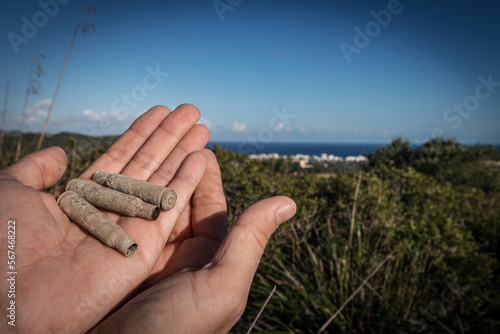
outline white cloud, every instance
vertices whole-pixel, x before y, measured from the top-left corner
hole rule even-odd
[[[198,123],[201,124],[205,125],[210,131],[214,131],[215,130],[213,126],[213,123],[207,118],[201,117],[201,118]]]
[[[48,98],[47,99],[43,99],[36,102],[32,105],[33,108],[38,109],[48,109],[51,103],[52,99]]]
[[[24,130],[30,131],[32,125],[37,126],[43,124],[47,115],[52,99],[43,99],[38,101],[27,107],[26,112],[26,116],[25,123],[26,127]],[[21,119],[22,115],[19,115],[19,119]]]
[[[88,119],[92,121],[99,121],[106,118],[110,121],[120,121],[125,120],[128,116],[124,113],[119,112],[121,111],[114,110],[110,112],[104,110],[99,113],[95,112],[91,109],[87,109],[83,111],[83,115]]]
[[[90,109],[87,109],[83,111],[83,115],[87,118],[92,121],[99,121],[104,118],[109,118],[110,121],[122,121],[127,118],[127,115],[118,111],[119,110],[114,110],[110,112],[104,110],[99,113],[96,112]]]
[[[369,129],[355,129],[351,132],[356,136],[367,136],[372,134],[373,132],[372,130],[368,128]]]
[[[112,110],[110,114],[115,120],[120,121],[127,119],[127,114],[123,113],[117,110]],[[138,114],[137,117],[138,117],[144,112],[142,112]]]
[[[106,112],[104,111],[100,113],[97,113],[92,110],[88,109],[87,109],[83,111],[83,115],[89,119],[95,121],[97,121],[101,119],[106,116]]]
[[[274,129],[272,130],[275,130],[277,132],[284,131],[282,130],[287,131],[291,131],[291,126],[286,126],[283,122],[279,122],[281,123],[276,124]]]
[[[307,129],[305,127],[301,126],[297,126],[297,131],[301,134],[305,134],[307,133]]]
[[[121,112],[117,110],[97,112],[91,109],[80,110],[70,113],[58,108],[57,101],[49,121],[47,129],[48,133],[71,132],[97,136],[108,135],[116,135],[124,132],[145,110],[138,110],[134,112]],[[43,126],[51,103],[51,99],[43,99],[35,101],[26,108],[26,115],[24,127],[24,132],[40,132]],[[17,114],[7,112],[6,119],[6,131],[18,131],[21,123],[22,113],[21,109]]]
[[[246,132],[247,128],[247,127],[245,123],[241,123],[236,121],[233,121],[231,131],[235,132],[239,132],[243,133]]]
[[[388,136],[390,135],[390,131],[387,129],[383,129],[385,130],[379,131],[377,132],[377,136]]]

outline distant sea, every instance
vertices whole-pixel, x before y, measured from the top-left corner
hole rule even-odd
[[[390,144],[358,143],[274,143],[258,143],[254,144],[246,142],[209,142],[208,147],[213,148],[213,145],[216,144],[229,150],[238,153],[258,154],[265,153],[277,153],[281,155],[291,155],[300,154],[315,155],[319,156],[323,153],[330,154],[344,158],[348,156],[355,156],[360,155],[367,156],[379,147],[385,147]]]
[[[290,155],[301,154],[321,156],[322,153],[331,154],[344,158],[348,156],[359,156],[357,155],[367,156],[379,147],[383,148],[389,145],[389,143],[385,144],[381,143],[378,144],[374,143],[284,143],[274,142],[265,144],[263,143],[236,142],[211,142],[207,145],[210,149],[215,144],[234,152],[246,154],[277,153],[281,155]],[[420,145],[412,144],[412,148],[415,149]],[[496,149],[500,149],[500,145],[494,145]]]

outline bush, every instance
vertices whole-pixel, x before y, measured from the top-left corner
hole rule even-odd
[[[482,189],[440,180],[400,161],[399,168],[380,165],[363,174],[354,212],[354,196],[359,173],[334,174],[329,177],[300,173],[288,173],[286,163],[276,164],[263,163],[216,147],[215,152],[221,165],[231,221],[248,205],[262,198],[278,194],[292,197],[297,203],[298,213],[292,220],[278,229],[270,241],[252,286],[248,307],[243,317],[233,329],[236,334],[246,332],[275,284],[278,288],[255,325],[255,330],[274,333],[316,333],[379,265],[384,263],[362,289],[347,304],[324,332],[456,332],[476,330],[484,332],[498,332],[500,323],[496,318],[500,296],[497,273],[498,263],[498,233],[496,228],[500,211],[498,193],[487,193]],[[413,154],[403,142],[392,147],[393,151]],[[451,156],[455,151],[444,151]]]

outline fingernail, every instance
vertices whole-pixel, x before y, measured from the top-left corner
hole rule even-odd
[[[294,215],[296,210],[295,203],[287,201],[281,205],[276,214],[276,219],[277,227],[283,222],[288,220],[289,219]]]

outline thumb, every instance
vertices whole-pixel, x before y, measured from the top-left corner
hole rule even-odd
[[[30,186],[36,190],[41,190],[49,187],[55,184],[62,176],[66,169],[67,158],[63,149],[59,147],[51,147],[30,154],[24,157],[20,160],[2,171],[0,173],[13,177],[26,186]]]
[[[213,258],[212,264],[220,270],[221,277],[226,277],[231,285],[238,284],[236,288],[247,295],[252,281],[267,243],[271,235],[276,229],[278,225],[292,217],[296,211],[296,204],[290,198],[283,196],[278,196],[259,201],[248,208],[241,214],[229,232],[221,246]]]

